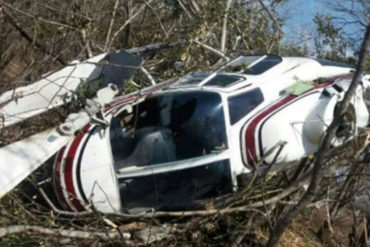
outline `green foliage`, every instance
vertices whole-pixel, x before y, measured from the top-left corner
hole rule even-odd
[[[304,57],[309,56],[309,52],[307,46],[303,44],[303,46],[299,46],[295,44],[288,43],[286,44],[281,45],[280,50],[280,55],[285,56],[291,56]]]
[[[340,61],[346,61],[346,55],[347,43],[344,37],[343,29],[336,27],[333,21],[333,17],[327,15],[323,15],[317,14],[313,20],[316,25],[316,34],[314,38],[315,47],[318,58],[323,58],[331,60]]]

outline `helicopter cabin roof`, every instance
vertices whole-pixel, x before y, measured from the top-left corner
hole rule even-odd
[[[240,56],[233,60],[210,72],[196,72],[190,73],[181,78],[166,90],[187,89],[207,89],[224,93],[233,92],[239,89],[255,85],[261,86],[265,84],[277,83],[281,80],[288,80],[293,78],[297,78],[301,80],[308,80],[312,78],[329,77],[350,72],[352,68],[345,64],[324,60],[295,57],[284,57],[268,54],[269,55],[251,56]]]

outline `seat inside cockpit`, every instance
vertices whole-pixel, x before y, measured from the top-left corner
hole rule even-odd
[[[115,165],[115,169],[118,171],[126,167],[136,166],[145,166],[187,159],[197,157],[208,154],[215,151],[220,147],[227,148],[226,132],[222,102],[219,94],[211,92],[167,92],[161,95],[152,96],[134,107],[131,114],[123,113],[114,118],[111,123],[110,132],[110,139]]]

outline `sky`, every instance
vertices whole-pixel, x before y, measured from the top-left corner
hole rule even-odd
[[[313,20],[314,17],[317,12],[322,13],[330,13],[330,10],[323,4],[321,0],[290,0],[286,5],[279,10],[280,14],[282,15],[285,20],[286,24],[284,25],[283,30],[286,35],[286,40],[296,39],[299,32],[307,32],[309,35],[315,28]]]
[[[305,38],[305,42],[307,46],[312,48],[314,44],[313,43],[312,35],[315,30],[315,25],[313,19],[317,13],[322,14],[328,14],[334,16],[338,16],[343,17],[347,19],[352,19],[345,16],[345,14],[336,12],[332,10],[325,4],[323,0],[290,0],[286,5],[279,9],[279,12],[285,21],[285,25],[283,26],[283,30],[285,34],[284,41],[292,43],[291,42],[295,43],[299,40],[300,34],[303,34]],[[358,25],[348,25],[344,27],[344,32],[353,34],[354,32],[358,32],[360,29]],[[351,55],[353,51],[349,49],[347,51],[347,55]],[[332,0],[335,1],[342,1],[340,0]]]

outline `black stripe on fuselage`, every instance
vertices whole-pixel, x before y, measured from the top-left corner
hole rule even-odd
[[[89,202],[85,194],[82,186],[81,177],[81,163],[83,154],[89,140],[92,135],[97,127],[98,126],[94,126],[91,130],[88,131],[88,136],[85,140],[83,144],[79,153],[76,170],[77,174],[76,175],[77,185],[83,200],[84,200],[84,202],[88,204]]]

